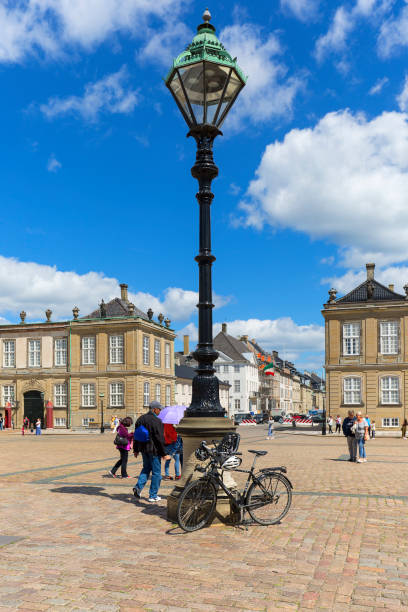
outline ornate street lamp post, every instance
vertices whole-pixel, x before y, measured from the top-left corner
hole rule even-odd
[[[104,424],[104,412],[103,407],[104,409],[103,403],[104,393],[100,392],[102,393],[99,393],[101,410],[101,422],[100,431],[101,435],[105,431]]]
[[[189,460],[201,439],[211,440],[234,428],[228,419],[219,419],[226,414],[219,401],[219,382],[215,374],[214,361],[219,357],[213,346],[212,313],[212,264],[216,260],[211,250],[211,223],[210,208],[214,196],[211,190],[212,180],[218,176],[218,169],[213,160],[213,145],[215,137],[222,134],[220,128],[246,82],[246,78],[237,64],[215,35],[215,28],[210,22],[211,16],[208,9],[204,12],[203,19],[191,44],[175,60],[165,80],[189,128],[188,136],[194,137],[197,145],[196,161],[191,171],[193,177],[198,180],[199,188],[196,196],[199,206],[199,253],[195,258],[199,265],[198,344],[193,355],[198,364],[192,386],[192,401],[179,427],[184,443],[185,459],[182,480],[172,493],[173,501],[168,501],[169,517],[173,519],[176,499],[185,482],[191,475],[193,466]]]

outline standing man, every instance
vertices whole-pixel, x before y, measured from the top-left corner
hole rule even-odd
[[[354,411],[348,410],[348,415],[343,421],[342,430],[347,439],[348,446],[350,457],[349,462],[357,462],[357,441],[355,437],[355,433],[352,429],[354,424],[356,420],[354,415]]]
[[[161,479],[161,458],[168,461],[171,457],[166,454],[164,435],[164,426],[162,422],[158,417],[163,407],[158,401],[152,401],[149,405],[149,411],[138,419],[135,425],[135,429],[133,449],[136,458],[140,452],[142,454],[143,466],[136,485],[133,489],[135,497],[140,498],[141,494],[150,474],[151,474],[151,483],[149,493],[149,502],[159,502],[161,499],[158,495]]]

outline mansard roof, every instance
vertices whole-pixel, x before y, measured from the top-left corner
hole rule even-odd
[[[129,302],[124,300],[120,298],[114,298],[114,299],[105,304],[106,313],[106,317],[124,317],[131,316],[129,310]],[[142,311],[135,306],[133,316],[149,320],[148,316]],[[99,308],[86,316],[80,318],[93,318],[102,318],[100,308]]]
[[[369,280],[367,279],[357,287],[344,296],[336,300],[335,304],[374,301],[398,301],[405,300],[405,296],[397,293],[386,287],[374,279]],[[372,291],[372,295],[368,296]]]

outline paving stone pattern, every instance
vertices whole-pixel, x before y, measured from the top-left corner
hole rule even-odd
[[[130,493],[135,478],[124,481],[106,478],[106,471],[117,460],[111,434],[86,436],[22,436],[0,431],[0,611],[66,610],[119,612],[196,610],[217,611],[325,610],[352,611],[408,610],[408,441],[382,438],[367,443],[367,464],[352,464],[346,461],[344,437],[278,434],[274,440],[267,440],[264,425],[241,430],[245,465],[249,466],[253,456],[244,453],[249,448],[269,449],[269,454],[259,460],[259,466],[286,465],[295,493],[291,510],[281,525],[266,527],[249,526],[248,531],[220,525],[191,534],[181,533],[178,527],[166,521],[166,496],[172,488],[166,481],[161,489],[162,502],[154,506],[147,502],[147,491],[140,503]],[[131,460],[128,472],[135,477],[141,464]]]

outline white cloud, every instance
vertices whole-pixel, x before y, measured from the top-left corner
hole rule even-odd
[[[28,55],[40,53],[48,57],[56,58],[66,51],[67,47],[74,46],[91,49],[117,32],[142,36],[149,31],[148,24],[150,18],[168,19],[171,14],[172,20],[179,15],[181,7],[185,4],[185,0],[125,0],[21,0],[15,3],[1,0],[0,9],[0,29],[2,33],[0,44],[0,62],[22,62]]]
[[[383,79],[378,79],[375,84],[371,87],[369,91],[369,95],[375,95],[381,92],[384,87],[389,81],[390,80],[386,77],[381,78]]]
[[[381,57],[388,57],[396,53],[403,47],[408,46],[408,6],[404,6],[397,17],[388,19],[381,25],[380,32],[378,39],[378,50]]]
[[[165,25],[162,29],[155,31],[151,30],[147,37],[147,42],[136,56],[139,61],[148,60],[159,64],[169,68],[174,57],[178,55],[185,46],[186,42],[192,40],[194,34],[185,24],[180,21],[176,23],[172,20]]]
[[[394,284],[394,291],[402,295],[406,295],[403,288],[408,282],[408,266],[387,266],[389,267],[375,268],[375,279],[382,284],[386,286],[390,284]],[[340,276],[333,276],[322,280],[322,284],[327,284],[335,288],[338,292],[338,297],[347,293],[363,282],[366,278],[366,269],[350,270]]]
[[[85,316],[97,308],[102,298],[106,302],[121,295],[118,279],[106,277],[103,273],[91,271],[83,275],[72,271],[60,271],[54,266],[44,265],[33,262],[23,262],[16,259],[0,256],[0,285],[2,289],[0,297],[0,323],[2,315],[18,316],[19,310],[26,310],[29,319],[44,318],[44,312],[49,306],[53,312],[53,319],[72,318],[72,309],[76,304],[80,309],[80,316]],[[198,294],[192,291],[172,287],[163,291],[163,299],[144,292],[133,293],[129,292],[129,298],[136,306],[145,312],[151,306],[155,313],[155,318],[160,312],[174,320],[180,320],[195,314]],[[228,297],[215,296],[216,307],[220,307],[228,302]]]
[[[56,173],[62,166],[62,164],[58,161],[53,153],[52,153],[48,160],[47,165],[47,170],[50,172]]]
[[[227,120],[230,127],[239,128],[248,120],[256,124],[269,120],[275,117],[291,117],[295,97],[304,85],[304,78],[297,76],[287,76],[287,67],[276,58],[281,55],[282,51],[278,38],[273,34],[262,37],[260,28],[250,24],[238,24],[225,28],[220,34],[220,39],[233,57],[237,56],[238,64],[246,75],[250,75],[247,82]]]
[[[296,17],[302,21],[306,21],[315,17],[321,0],[280,0],[282,9],[290,10]]]
[[[396,112],[385,113],[369,121],[363,114],[353,115],[349,110],[326,114],[314,128],[294,129],[287,134],[282,142],[277,141],[266,148],[256,174],[247,191],[247,199],[240,204],[246,215],[244,225],[260,228],[266,223],[278,228],[288,228],[308,234],[311,238],[329,240],[339,246],[347,267],[356,267],[367,261],[375,261],[380,265],[408,260],[408,244],[406,238],[406,228],[408,224],[408,208],[406,204],[406,194],[408,190],[408,115]]]
[[[101,113],[129,113],[133,111],[139,99],[138,91],[134,90],[127,86],[127,82],[129,77],[127,68],[124,64],[118,72],[107,75],[98,81],[86,84],[83,96],[70,96],[65,98],[53,97],[48,100],[47,104],[40,105],[40,110],[48,119],[67,114],[79,115],[84,119],[92,122],[97,121]]]
[[[376,24],[380,18],[389,10],[392,0],[356,0],[353,6],[340,5],[337,9],[332,22],[326,34],[318,38],[315,49],[315,55],[318,61],[322,61],[325,57],[331,53],[340,53],[346,51],[349,36],[356,27],[360,19],[367,19]]]
[[[405,78],[403,88],[401,92],[397,97],[397,100],[400,110],[404,112],[408,110],[408,75],[406,75]]]
[[[321,353],[324,349],[324,326],[315,324],[299,325],[289,317],[283,317],[274,320],[268,319],[262,320],[258,319],[236,320],[227,323],[227,333],[236,337],[243,335],[248,335],[249,339],[255,339],[264,349],[269,351],[276,350],[288,360],[296,360],[299,356],[311,353]],[[198,337],[197,328],[192,322],[178,332],[178,336],[181,340],[184,334],[189,334],[191,342],[196,342]],[[215,323],[213,329],[214,338],[221,330],[221,323]]]

